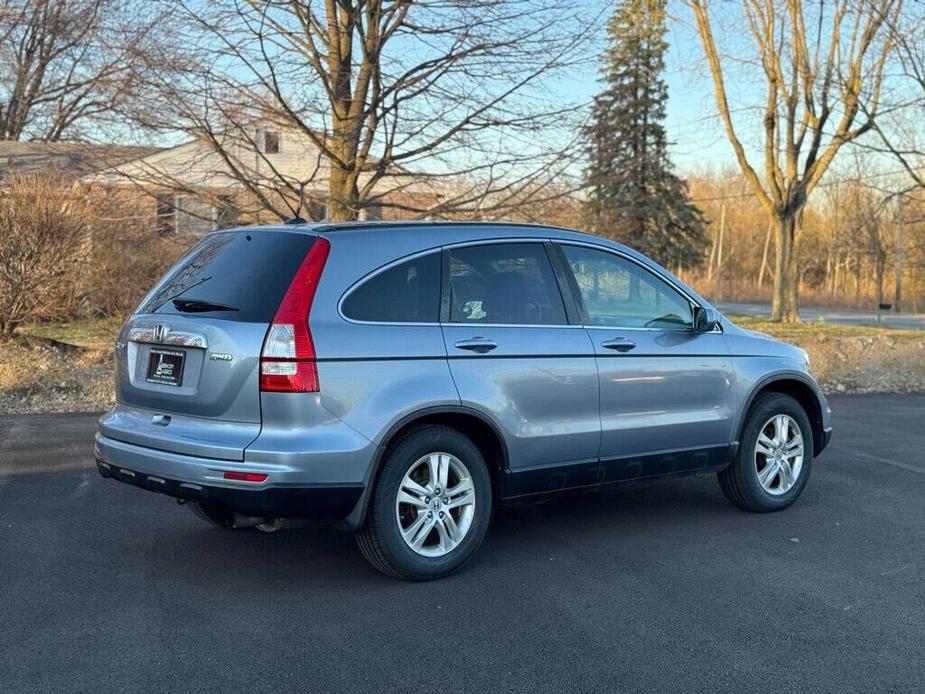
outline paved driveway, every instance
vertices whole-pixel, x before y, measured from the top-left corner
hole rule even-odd
[[[711,476],[624,487],[615,493],[574,497],[506,510],[497,517],[482,552],[464,572],[440,582],[413,585],[385,578],[366,566],[348,535],[324,527],[267,534],[207,527],[169,499],[99,478],[92,465],[92,416],[0,418],[0,692],[431,692],[804,691],[809,692],[922,691],[925,674],[925,425],[925,396],[834,397],[835,439],[818,463],[803,498],[786,513],[750,515],[728,506]]]

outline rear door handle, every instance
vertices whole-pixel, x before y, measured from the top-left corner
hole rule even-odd
[[[456,348],[480,353],[485,353],[495,349],[498,346],[496,342],[487,338],[477,336],[467,340],[463,340],[455,342],[454,345]]]
[[[605,348],[617,351],[621,353],[631,351],[636,347],[636,343],[630,340],[620,337],[603,342],[602,345]]]

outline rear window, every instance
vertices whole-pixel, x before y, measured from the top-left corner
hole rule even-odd
[[[440,282],[441,259],[439,251],[407,261],[374,276],[352,292],[344,301],[343,312],[346,317],[356,320],[384,322],[418,322],[437,323],[439,318]]]
[[[196,315],[246,322],[271,322],[292,278],[315,240],[315,236],[299,233],[255,230],[248,232],[220,232],[207,236],[171,269],[137,309],[138,313]]]
[[[512,243],[462,247],[450,251],[451,322],[462,323],[560,325],[567,324],[564,306],[553,271],[543,245],[535,243]]]

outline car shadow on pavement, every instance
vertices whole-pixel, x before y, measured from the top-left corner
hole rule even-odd
[[[653,483],[636,483],[597,493],[571,493],[535,503],[510,505],[497,510],[480,554],[452,581],[517,567],[518,573],[531,564],[547,562],[550,554],[557,554],[566,559],[605,549],[618,552],[635,547],[642,538],[673,537],[702,525],[728,518],[730,514],[748,517],[727,504],[712,477],[703,476]],[[327,525],[283,529],[269,534],[253,529],[232,531],[205,526],[190,514],[188,518],[174,518],[158,537],[150,537],[146,556],[149,573],[154,566],[169,579],[185,584],[203,579],[224,590],[240,590],[250,585],[271,585],[278,589],[306,589],[394,581],[376,573],[366,564],[355,545],[351,534]]]

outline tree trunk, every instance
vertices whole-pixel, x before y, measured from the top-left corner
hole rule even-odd
[[[356,183],[356,178],[351,172],[341,169],[332,162],[329,179],[329,196],[327,214],[327,220],[337,222],[357,220],[359,204],[359,195]]]
[[[897,216],[896,239],[895,274],[894,306],[893,309],[895,313],[900,313],[902,309],[903,278],[904,268],[904,205],[903,197],[901,194],[897,199]]]
[[[798,252],[799,236],[795,213],[784,214],[776,217],[776,255],[771,320],[776,322],[795,323],[800,321],[798,310],[798,287],[799,283]]]
[[[875,273],[877,310],[879,315],[880,307],[884,302],[884,289],[886,269],[887,259],[885,253],[882,252],[877,255],[876,260]]]

